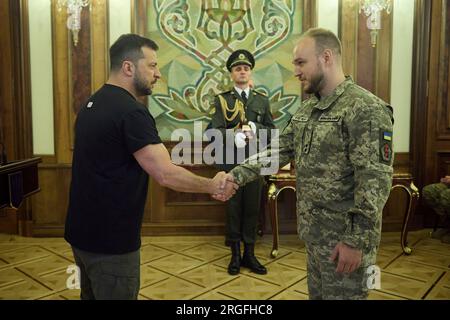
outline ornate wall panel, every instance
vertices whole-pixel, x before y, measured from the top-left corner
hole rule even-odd
[[[177,1],[155,0],[148,9],[147,35],[160,45],[159,63],[163,78],[155,93],[148,101],[153,114],[156,118],[159,131],[164,140],[170,140],[171,132],[177,128],[185,128],[192,131],[194,121],[202,121],[205,128],[213,111],[210,105],[217,93],[230,88],[231,84],[225,62],[232,51],[242,48],[251,51],[256,59],[256,66],[252,73],[256,89],[268,94],[276,124],[283,128],[291,114],[297,109],[300,103],[298,98],[299,86],[292,72],[292,52],[295,42],[302,30],[303,1],[241,0],[237,1],[187,0]]]

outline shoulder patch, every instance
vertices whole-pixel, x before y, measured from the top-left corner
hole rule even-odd
[[[266,93],[255,90],[252,91],[255,93],[261,95],[265,97],[267,97],[267,94]]]
[[[380,162],[386,164],[391,165],[393,153],[392,147],[392,143],[393,135],[392,131],[384,130],[380,130],[379,149],[380,147]]]

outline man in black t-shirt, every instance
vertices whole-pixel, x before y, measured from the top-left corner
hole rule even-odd
[[[211,193],[215,199],[226,201],[234,194],[237,187],[230,176],[221,171],[212,179],[201,177],[173,164],[167,151],[161,141],[153,118],[146,106],[138,102],[140,98],[151,94],[154,85],[161,75],[157,66],[156,53],[158,46],[152,40],[132,34],[120,36],[110,49],[111,72],[107,83],[93,95],[81,109],[77,116],[75,127],[75,142],[69,203],[65,228],[65,239],[71,244],[80,275],[81,287],[81,299],[136,299],[139,291],[140,279],[139,275],[140,259],[140,231],[148,186],[148,175],[152,176],[160,185],[183,192]]]

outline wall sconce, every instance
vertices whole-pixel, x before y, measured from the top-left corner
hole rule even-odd
[[[371,29],[370,35],[371,33],[371,40],[372,48],[376,46],[378,32],[381,28],[381,13],[384,9],[389,15],[391,11],[391,0],[359,0],[360,5],[359,14],[363,11],[367,17],[367,26],[370,31]]]
[[[58,11],[61,11],[63,7],[67,7],[68,18],[67,19],[67,28],[72,31],[73,39],[74,46],[77,46],[78,42],[78,33],[81,28],[81,14],[82,8],[87,6],[90,4],[90,0],[58,0],[57,5]]]

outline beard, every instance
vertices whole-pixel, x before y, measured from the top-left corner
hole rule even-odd
[[[148,82],[144,80],[139,72],[138,71],[135,75],[134,79],[133,77],[133,82],[136,92],[139,96],[147,96],[152,94],[152,91],[148,84]]]
[[[323,71],[319,65],[319,71],[311,77],[310,82],[309,80],[310,85],[305,89],[305,93],[309,94],[313,94],[318,93],[323,89],[324,85],[324,75]]]

